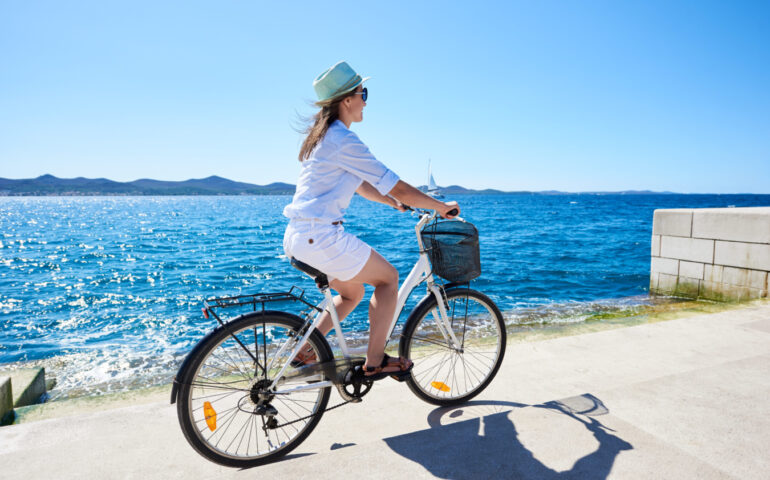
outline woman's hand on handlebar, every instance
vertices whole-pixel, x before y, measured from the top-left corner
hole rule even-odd
[[[438,208],[436,209],[440,216],[444,218],[450,219],[454,218],[458,216],[460,212],[460,208],[456,201],[451,201],[442,203],[442,208]]]

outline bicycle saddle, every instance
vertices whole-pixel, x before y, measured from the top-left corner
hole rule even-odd
[[[327,275],[314,268],[311,266],[292,257],[290,259],[291,265],[306,274],[313,278],[315,282],[319,289],[329,288],[329,283]]]

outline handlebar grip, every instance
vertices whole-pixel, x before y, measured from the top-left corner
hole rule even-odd
[[[459,211],[456,207],[455,209],[453,209],[448,212],[447,211],[447,216],[455,217],[456,216],[459,214]]]

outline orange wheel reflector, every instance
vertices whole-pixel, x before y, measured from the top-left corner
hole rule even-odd
[[[204,318],[209,319],[209,314],[207,308],[203,307],[205,308],[202,308],[202,311]]]
[[[216,429],[216,417],[217,415],[210,402],[204,402],[204,413],[206,422],[210,430],[213,431]]]
[[[450,391],[450,387],[443,383],[443,382],[434,381],[430,383],[432,387],[444,392],[448,392]]]

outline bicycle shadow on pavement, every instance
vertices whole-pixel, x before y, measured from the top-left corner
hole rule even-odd
[[[619,453],[625,450],[632,450],[633,446],[619,437],[595,418],[609,412],[601,401],[589,393],[575,397],[533,405],[500,401],[474,401],[456,407],[435,409],[428,416],[429,429],[384,439],[388,446],[398,454],[421,465],[436,477],[447,479],[493,478],[551,479],[574,478],[602,479],[608,476]]]

